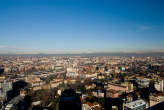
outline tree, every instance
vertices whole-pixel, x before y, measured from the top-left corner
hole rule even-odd
[[[103,106],[104,106],[105,100],[104,98],[99,98],[98,101],[98,103],[102,105]]]
[[[80,92],[82,93],[86,93],[86,88],[83,86],[78,86],[77,89],[78,90],[82,91]]]

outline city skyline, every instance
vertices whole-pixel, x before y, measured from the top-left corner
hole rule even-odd
[[[164,11],[164,1],[160,0],[136,0],[117,1],[113,0],[109,1],[105,0],[81,0],[77,1],[73,0],[57,0],[53,1],[49,0],[13,0],[2,0],[0,3],[0,47],[0,54],[36,54],[43,53],[47,54],[70,53],[131,53],[164,52],[164,14],[161,13]]]

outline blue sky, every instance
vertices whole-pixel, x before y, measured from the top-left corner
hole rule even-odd
[[[164,52],[164,1],[162,0],[0,0],[0,53],[71,53],[114,52]]]

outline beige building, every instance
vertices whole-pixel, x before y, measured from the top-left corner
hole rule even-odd
[[[151,107],[159,103],[164,101],[164,96],[156,95],[151,95],[149,96],[150,100],[150,107]]]

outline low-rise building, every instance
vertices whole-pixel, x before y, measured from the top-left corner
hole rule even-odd
[[[134,102],[126,103],[124,106],[124,110],[145,110],[146,109],[146,105],[145,101],[144,101],[140,99],[141,100],[132,101]]]
[[[164,96],[158,95],[151,95],[149,96],[150,102],[150,107],[151,107],[159,103],[164,101]]]
[[[123,86],[119,84],[108,83],[108,88],[106,89],[110,90],[111,89],[117,91],[128,92],[128,87],[124,86]]]
[[[151,80],[147,78],[137,78],[136,82],[137,82],[139,88],[144,88],[149,87],[149,84]]]
[[[117,91],[112,89],[108,89],[106,92],[106,97],[117,98],[119,97],[120,93],[120,91]]]
[[[157,81],[156,81],[154,85],[156,90],[161,91],[159,92],[163,92],[164,90],[164,80],[159,80]]]

